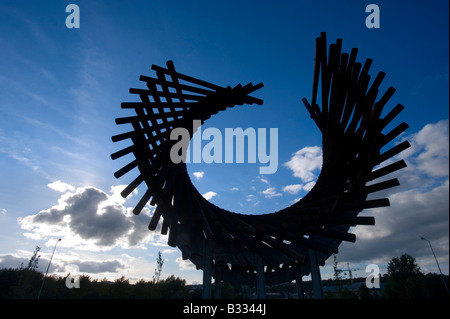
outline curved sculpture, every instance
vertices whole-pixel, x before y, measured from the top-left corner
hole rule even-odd
[[[165,68],[153,65],[156,77],[141,76],[140,80],[147,84],[145,89],[130,89],[130,93],[139,95],[141,102],[122,102],[122,108],[134,110],[135,115],[116,119],[117,124],[131,124],[133,130],[112,137],[113,141],[131,140],[131,145],[111,155],[113,160],[132,153],[134,159],[114,174],[118,178],[137,167],[139,174],[121,193],[125,198],[143,182],[147,189],[133,211],[137,215],[148,202],[156,207],[148,228],[153,231],[161,224],[161,234],[169,233],[168,244],[181,250],[184,259],[190,259],[198,269],[204,269],[211,253],[215,279],[236,283],[252,285],[256,283],[256,270],[265,272],[265,283],[270,285],[298,279],[298,268],[303,276],[310,273],[309,251],[314,251],[319,264],[324,265],[327,258],[337,251],[342,241],[355,242],[355,235],[349,232],[350,227],[358,225],[374,225],[374,217],[358,216],[363,209],[388,206],[390,201],[386,198],[367,200],[368,194],[399,185],[397,178],[375,181],[406,166],[403,160],[383,166],[384,162],[410,146],[407,140],[383,152],[382,148],[409,127],[404,122],[385,134],[384,129],[404,108],[399,104],[381,118],[383,108],[396,89],[390,88],[377,100],[379,86],[386,73],[380,72],[369,87],[370,77],[368,73],[372,60],[368,59],[363,64],[356,62],[357,49],[353,49],[350,54],[341,53],[341,39],[331,44],[327,55],[326,36],[323,32],[316,40],[316,52],[311,103],[303,99],[304,104],[323,135],[323,163],[321,172],[313,189],[297,203],[271,214],[255,215],[237,214],[218,207],[203,198],[191,182],[184,163],[172,163],[169,151],[176,141],[170,139],[170,132],[177,127],[184,127],[193,135],[192,120],[201,120],[202,124],[214,114],[236,105],[250,104],[262,104],[261,100],[249,95],[263,86],[250,84],[224,88],[177,72],[170,60]],[[321,107],[317,104],[320,80]]]

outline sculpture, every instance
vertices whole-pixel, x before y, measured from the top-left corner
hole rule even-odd
[[[355,242],[355,235],[349,232],[350,227],[360,225],[375,225],[374,217],[358,216],[363,209],[390,206],[387,198],[367,200],[368,194],[399,185],[397,178],[369,183],[407,166],[403,159],[382,167],[384,162],[409,147],[409,143],[405,141],[381,153],[383,147],[409,127],[406,123],[402,123],[384,135],[383,130],[404,108],[399,104],[382,118],[382,110],[396,89],[389,88],[377,102],[378,88],[386,73],[380,72],[369,87],[370,79],[368,72],[373,60],[367,59],[364,64],[356,62],[357,48],[349,54],[341,52],[342,40],[330,45],[327,55],[326,36],[324,32],[316,40],[316,50],[311,103],[303,98],[303,102],[322,134],[323,160],[322,170],[313,189],[297,203],[274,213],[259,215],[246,215],[234,213],[221,208],[204,199],[191,182],[184,162],[174,164],[170,159],[170,149],[176,141],[170,139],[170,132],[177,127],[184,127],[193,135],[192,120],[201,120],[202,124],[213,115],[235,105],[254,104],[262,105],[263,101],[249,95],[264,86],[250,84],[224,88],[177,72],[172,61],[167,61],[167,68],[152,65],[157,78],[141,76],[140,80],[146,83],[147,89],[130,89],[130,93],[139,95],[141,102],[122,102],[123,109],[134,109],[135,116],[116,118],[116,124],[131,124],[132,130],[112,137],[113,141],[131,140],[131,145],[111,155],[113,160],[132,153],[134,159],[114,174],[118,178],[137,167],[140,173],[121,193],[124,198],[144,182],[147,189],[133,211],[137,215],[148,202],[156,206],[148,228],[153,231],[162,220],[161,233],[168,234],[168,244],[181,250],[183,259],[188,259],[204,272],[204,279],[213,276],[217,284],[222,280],[234,283],[259,286],[263,296],[263,286],[296,280],[301,282],[301,277],[310,273],[317,281],[317,272],[331,254],[337,253],[342,241]],[[321,109],[318,104],[319,80],[321,88]]]

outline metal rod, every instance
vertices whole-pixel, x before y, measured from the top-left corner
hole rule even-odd
[[[441,277],[442,279],[447,292],[447,294],[449,294],[449,290],[444,277],[439,264],[436,256],[430,241],[427,239],[423,237],[421,237],[421,240],[424,240],[428,242],[435,259],[436,262],[441,275]]]
[[[49,270],[54,253],[55,253],[56,247],[59,241],[61,241],[61,238],[59,238],[55,244],[52,255],[51,256],[46,272],[43,278],[41,286],[38,294],[37,299],[39,299],[44,285],[45,280]]]

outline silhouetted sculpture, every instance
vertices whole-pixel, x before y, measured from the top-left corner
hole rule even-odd
[[[381,167],[382,163],[410,146],[407,140],[381,153],[383,147],[409,127],[403,122],[388,133],[382,131],[404,108],[399,104],[382,118],[380,113],[396,89],[389,88],[377,102],[378,88],[386,73],[380,72],[369,87],[370,77],[368,73],[372,60],[368,59],[363,64],[356,62],[357,49],[352,49],[351,54],[341,53],[341,39],[330,45],[327,55],[326,36],[323,32],[316,40],[316,52],[311,103],[303,99],[304,104],[323,136],[323,163],[321,172],[313,189],[298,202],[277,212],[260,215],[246,215],[234,213],[218,207],[204,198],[193,185],[183,162],[175,164],[170,160],[170,150],[176,141],[170,139],[170,132],[177,127],[184,127],[193,135],[192,120],[201,120],[202,124],[214,114],[236,105],[251,104],[262,104],[261,100],[248,95],[263,86],[262,84],[230,87],[222,87],[176,72],[172,61],[167,61],[167,69],[153,65],[152,70],[156,71],[156,78],[144,76],[139,77],[148,87],[144,89],[130,89],[130,93],[139,95],[141,102],[122,102],[122,108],[135,110],[135,115],[116,119],[116,124],[131,124],[133,130],[112,137],[113,141],[131,140],[131,145],[111,155],[114,160],[130,153],[135,158],[114,174],[118,178],[137,167],[140,173],[121,193],[125,198],[144,181],[147,189],[133,212],[138,215],[148,202],[156,207],[148,228],[154,232],[162,216],[161,234],[168,234],[168,244],[181,250],[183,259],[188,259],[204,272],[205,281],[213,275],[217,284],[222,280],[234,283],[259,286],[259,296],[264,296],[264,286],[296,280],[300,285],[302,276],[312,274],[313,280],[320,280],[319,264],[323,266],[332,253],[336,253],[342,241],[355,242],[355,236],[348,228],[358,225],[375,225],[374,217],[358,216],[362,209],[389,206],[389,200],[385,198],[367,200],[368,195],[400,184],[396,178],[370,183],[406,166],[403,160]],[[321,109],[317,101],[319,82],[321,87]],[[203,296],[210,297],[208,291]]]

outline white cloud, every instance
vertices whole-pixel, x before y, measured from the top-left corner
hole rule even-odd
[[[1,208],[1,213],[2,215],[6,215],[7,213],[7,211],[4,207],[2,210]]]
[[[316,182],[314,181],[310,181],[312,182],[307,183],[304,185],[303,186],[303,190],[308,191],[310,191],[314,186]]]
[[[177,262],[179,266],[179,270],[182,271],[196,270],[196,266],[189,260],[183,260],[182,257],[178,257],[177,259],[176,257],[176,262]]]
[[[203,178],[204,174],[204,171],[200,171],[198,172],[194,172],[193,174],[196,179],[199,180],[202,178]]]
[[[47,186],[50,188],[59,192],[73,191],[76,189],[72,185],[65,183],[59,180],[56,181],[51,183],[50,182]]]
[[[287,167],[293,171],[293,176],[300,178],[304,182],[309,182],[313,180],[317,177],[315,171],[321,168],[322,162],[322,149],[316,145],[312,147],[305,147],[294,153],[290,160],[283,165]]]
[[[415,148],[423,149],[423,152],[418,155],[416,160],[417,162],[417,168],[432,177],[438,177],[447,176],[449,173],[449,120],[443,120],[433,124],[429,124],[422,128],[412,139],[412,143]]]
[[[261,192],[266,198],[270,198],[278,196],[282,196],[282,194],[277,192],[275,187],[270,187],[265,190]]]
[[[303,189],[302,185],[298,184],[294,184],[292,185],[288,185],[284,187],[283,186],[283,191],[293,195],[297,194],[297,193]]]
[[[203,196],[203,197],[209,201],[209,200],[213,198],[213,197],[218,195],[217,193],[212,191],[208,191],[207,193],[201,195]]]
[[[175,249],[170,248],[162,250],[161,254],[163,255],[168,254],[176,253],[178,251]]]

